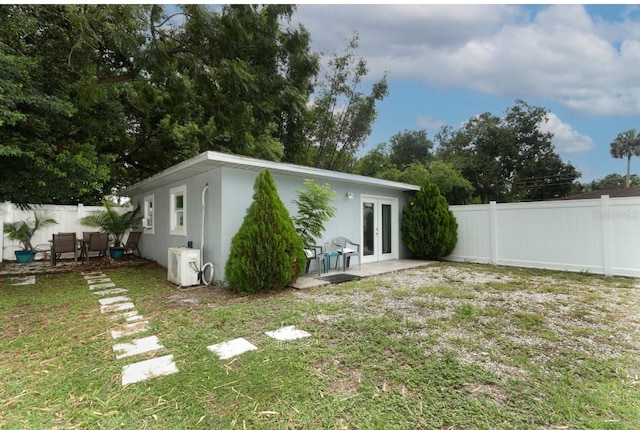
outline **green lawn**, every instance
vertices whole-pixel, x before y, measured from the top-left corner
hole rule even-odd
[[[79,272],[38,276],[36,285],[12,286],[0,277],[0,429],[44,428],[203,429],[251,428],[280,429],[640,429],[640,291],[634,279],[463,264],[443,263],[396,274],[302,291],[290,290],[251,297],[240,297],[218,286],[181,292],[165,281],[165,271],[153,265],[103,270],[133,301],[136,308],[150,324],[148,335],[156,335],[166,348],[156,355],[173,354],[179,373],[122,387],[121,367],[141,358],[117,360],[111,346],[127,340],[112,340],[109,330],[118,325],[100,313],[100,305]],[[206,346],[243,336],[259,348],[228,360],[219,360]],[[292,324],[313,334],[308,338],[285,342],[269,339],[263,332]]]

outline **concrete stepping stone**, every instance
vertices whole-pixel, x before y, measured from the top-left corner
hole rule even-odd
[[[101,278],[106,278],[106,276],[104,273],[98,272],[95,272],[91,273],[83,273],[85,281],[86,280],[93,280]]]
[[[93,291],[102,289],[106,289],[115,287],[115,283],[111,282],[107,282],[107,283],[89,285],[89,289]]]
[[[109,318],[112,320],[118,320],[122,318],[124,318],[126,322],[130,322],[128,323],[139,321],[143,319],[143,316],[138,313],[138,311],[133,310],[135,311],[123,312],[125,313],[111,315]]]
[[[32,276],[28,276],[13,278],[11,278],[11,284],[12,286],[33,285],[36,283],[36,276],[34,275],[30,275]]]
[[[116,344],[112,348],[116,354],[116,359],[119,359],[145,353],[159,350],[164,348],[164,346],[158,343],[158,336],[150,336],[143,338],[137,339],[129,343]]]
[[[112,297],[99,299],[99,303],[102,305],[108,305],[120,302],[124,302],[132,300],[131,299],[125,296],[115,296],[117,297]]]
[[[227,359],[251,350],[257,350],[257,347],[252,344],[243,338],[238,338],[233,340],[209,346],[207,346],[207,349],[217,354],[220,359]]]
[[[123,325],[118,328],[111,330],[111,335],[113,339],[117,339],[126,336],[143,332],[149,330],[148,321],[141,321],[139,322],[131,323]]]
[[[266,335],[273,338],[277,340],[292,340],[302,338],[309,337],[312,335],[305,331],[297,329],[293,326],[286,326],[274,331],[269,331],[265,332]]]
[[[168,355],[166,356],[158,357],[123,366],[122,373],[122,385],[125,385],[138,382],[155,377],[172,374],[178,372],[178,370],[173,360],[173,355]]]
[[[134,309],[135,305],[131,302],[125,302],[121,303],[117,303],[106,305],[102,305],[100,310],[102,314],[107,313],[118,312],[127,310]]]
[[[111,279],[106,277],[100,277],[102,278],[89,279],[88,278],[87,283],[91,285],[96,284],[106,283],[111,282]]]
[[[118,294],[123,293],[128,291],[127,289],[119,288],[110,288],[112,289],[100,290],[93,292],[94,295],[104,296],[114,294]]]

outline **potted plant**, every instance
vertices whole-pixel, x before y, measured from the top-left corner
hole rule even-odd
[[[34,235],[39,229],[53,225],[58,223],[55,219],[49,217],[45,214],[33,211],[33,220],[27,219],[23,221],[18,221],[11,223],[5,223],[3,226],[3,231],[7,236],[11,240],[17,241],[21,243],[22,249],[15,251],[16,260],[20,263],[29,263],[34,260],[35,254],[31,241]]]
[[[325,229],[324,223],[330,219],[335,215],[336,208],[330,204],[335,195],[328,183],[323,186],[316,184],[313,180],[305,179],[304,184],[307,188],[306,190],[297,190],[298,200],[292,200],[298,209],[297,215],[292,218],[296,231],[302,240],[307,258],[307,263],[306,270],[308,270],[310,259],[313,259],[315,254],[310,249],[314,247],[316,240],[320,238]]]
[[[139,204],[135,210],[126,212],[121,214],[114,208],[114,204],[105,200],[103,204],[105,211],[97,211],[80,219],[80,223],[85,226],[101,229],[100,231],[108,233],[113,244],[110,248],[110,253],[112,258],[120,258],[124,253],[125,249],[122,245],[123,237],[126,232],[137,227],[142,218],[139,214],[140,210]]]

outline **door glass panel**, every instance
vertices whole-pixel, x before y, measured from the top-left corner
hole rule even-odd
[[[388,254],[392,253],[392,244],[391,235],[392,225],[391,220],[392,216],[391,205],[387,204],[381,204],[382,226],[381,224],[382,232],[382,254]]]
[[[366,256],[374,255],[375,251],[375,236],[374,213],[374,203],[363,203],[362,214],[363,212],[363,239],[364,243],[363,250],[363,255]]]

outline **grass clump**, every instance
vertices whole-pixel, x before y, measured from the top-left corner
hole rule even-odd
[[[396,294],[390,277],[375,282],[377,289],[363,281],[300,291],[288,289],[242,297],[226,288],[214,287],[180,291],[166,281],[166,271],[151,264],[141,267],[105,271],[118,288],[123,288],[151,327],[148,335],[157,335],[165,349],[157,355],[172,354],[180,372],[123,387],[120,382],[122,366],[137,360],[116,360],[111,346],[125,340],[113,340],[108,332],[121,323],[101,314],[98,300],[79,273],[38,275],[36,285],[12,286],[0,279],[0,363],[0,420],[3,429],[44,428],[116,428],[131,429],[252,428],[261,429],[380,428],[549,429],[553,428],[636,429],[640,418],[640,399],[637,395],[638,368],[638,295],[635,289],[613,286],[592,275],[571,279],[575,293],[569,297],[563,286],[562,307],[526,299],[541,292],[534,275],[509,273],[521,279],[522,289],[502,292],[506,299],[486,306],[486,297],[497,293],[474,290],[473,299],[441,298],[419,287],[412,289],[398,281]],[[220,360],[205,347],[242,336],[259,348],[228,360]],[[287,342],[275,341],[263,333],[291,324],[312,333],[311,337]],[[588,289],[610,304],[589,316],[571,310],[585,308],[580,292]],[[434,270],[450,270],[470,267],[444,263]],[[470,266],[488,276],[493,268]],[[375,292],[381,299],[366,300]],[[553,282],[554,273],[544,273]]]

